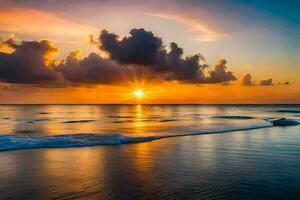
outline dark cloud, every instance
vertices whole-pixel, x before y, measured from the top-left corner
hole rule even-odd
[[[58,66],[58,70],[63,74],[64,78],[72,82],[92,83],[109,84],[124,82],[126,78],[125,74],[130,74],[130,67],[121,66],[115,62],[111,60],[102,58],[98,55],[94,53],[89,54],[89,56],[82,59],[82,61],[79,57],[79,52],[71,52],[67,58],[65,62],[63,62]]]
[[[171,43],[170,46],[170,50],[167,54],[166,51],[162,51],[165,52],[161,54],[160,59],[158,63],[159,68],[158,68],[160,72],[164,73],[165,79],[168,80],[177,80],[183,82],[192,83],[196,83],[205,82],[206,77],[205,76],[203,71],[207,66],[203,64],[202,66],[199,61],[204,60],[204,59],[202,55],[198,54],[192,56],[188,56],[184,59],[182,58],[183,54],[183,49],[179,47],[176,43]],[[154,67],[155,71],[158,67]],[[151,65],[150,68],[153,68]]]
[[[54,80],[56,76],[52,68],[52,54],[58,51],[49,41],[44,40],[39,42],[35,41],[24,41],[20,44],[16,44],[13,40],[9,40],[5,43],[16,50],[12,54],[0,53],[0,79],[10,83],[37,83],[37,82]]]
[[[40,41],[24,41],[19,45],[12,39],[2,42],[2,43],[15,50],[10,54],[4,53],[0,53],[0,80],[4,82],[13,83],[34,83],[39,84],[52,81],[53,85],[63,85],[73,83],[117,84],[137,80],[144,80],[177,81],[185,83],[221,83],[236,80],[232,72],[227,71],[227,61],[224,59],[219,59],[212,70],[206,65],[204,57],[200,54],[193,55],[184,57],[184,51],[174,42],[170,44],[168,51],[163,44],[162,39],[156,36],[152,32],[141,29],[131,29],[129,37],[121,38],[116,34],[103,30],[99,37],[100,49],[108,54],[110,58],[103,58],[95,53],[90,53],[86,58],[81,59],[78,51],[71,52],[66,59],[57,66],[51,56],[59,50],[48,41],[44,40]],[[90,42],[98,44],[91,35]]]
[[[282,84],[284,85],[290,85],[290,83],[291,82],[287,81]]]
[[[273,85],[273,81],[271,78],[266,80],[261,80],[260,82],[260,86],[272,86]]]
[[[227,65],[226,67],[227,61],[224,59],[219,59],[215,65],[214,68],[214,70],[210,71],[209,72],[210,76],[208,77],[207,78],[207,82],[212,83],[219,83],[223,82],[232,81],[236,80],[236,78],[231,71],[226,71]]]
[[[129,37],[119,38],[121,37],[104,29],[99,36],[100,49],[108,53],[111,59],[116,61],[121,64],[130,65],[136,65],[142,67],[148,68],[153,72],[160,74],[167,80],[176,80],[189,83],[221,83],[227,81],[232,81],[236,79],[232,72],[226,71],[226,60],[220,59],[215,66],[215,69],[208,72],[210,76],[205,76],[205,70],[208,66],[204,62],[204,57],[200,54],[189,56],[183,58],[184,51],[174,42],[170,44],[170,49],[168,52],[163,44],[162,39],[154,35],[151,31],[147,31],[144,29],[131,29]]]
[[[143,29],[131,29],[129,37],[125,37],[120,40],[119,36],[113,33],[110,33],[106,30],[102,30],[99,39],[101,43],[100,49],[109,53],[111,59],[116,60],[121,63],[124,64],[150,65],[154,65],[158,63],[161,58],[161,54],[165,54],[163,44],[161,38],[154,36],[152,32],[146,31]]]
[[[242,85],[247,86],[254,86],[255,85],[253,81],[252,82],[252,78],[251,74],[246,74],[246,75],[242,77]]]

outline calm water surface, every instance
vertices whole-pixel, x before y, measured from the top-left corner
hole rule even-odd
[[[0,147],[29,142],[19,138],[15,141],[8,136],[28,136],[31,143],[40,142],[40,137],[49,136],[77,134],[109,134],[118,133],[131,137],[141,137],[157,135],[176,135],[202,133],[201,135],[167,138],[143,143],[73,148],[43,148],[0,152],[0,199],[300,199],[300,126],[286,127],[271,127],[265,119],[275,117],[284,117],[299,120],[300,106],[138,106],[71,106],[56,105],[52,106],[0,106],[0,128],[3,139],[0,135]],[[267,128],[253,130],[243,130],[263,126]],[[241,130],[240,131],[221,133],[222,131]],[[204,134],[216,131],[220,134]],[[68,138],[67,142],[74,138]]]

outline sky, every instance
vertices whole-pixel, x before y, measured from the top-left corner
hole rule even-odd
[[[125,104],[129,103],[162,104],[213,104],[300,103],[300,55],[300,28],[299,1],[295,0],[168,0],[163,1],[155,0],[43,0],[0,0],[0,104]],[[135,96],[135,90],[143,90],[143,96]]]

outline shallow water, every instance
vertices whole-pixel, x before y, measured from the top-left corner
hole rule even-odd
[[[300,126],[291,127],[271,127],[248,131],[242,131],[169,138],[143,143],[107,146],[100,146],[73,148],[53,148],[10,151],[0,152],[0,199],[183,199],[299,199],[300,193]],[[255,127],[262,123],[267,123],[264,118],[283,117],[298,119],[294,112],[275,112],[279,110],[291,111],[300,110],[298,106],[162,106],[1,106],[1,122],[0,126],[3,136],[28,136],[32,142],[36,142],[35,137],[54,136],[64,137],[68,134],[88,133],[101,134],[119,133],[132,137],[142,137],[156,135],[188,134],[201,132],[205,133],[209,130],[223,130],[233,128]],[[158,122],[164,119],[175,119],[178,121],[170,121]],[[118,120],[127,121],[123,123],[113,123]],[[25,140],[16,140],[17,143]],[[37,119],[49,119],[35,121]],[[68,121],[73,123],[63,123]]]
[[[214,105],[212,106],[206,105],[97,105],[21,105],[19,106],[1,106],[0,123],[0,151],[35,148],[64,147],[77,147],[110,144],[120,144],[151,141],[157,139],[180,136],[216,133],[263,128],[273,126],[268,120],[275,118],[285,117],[296,120],[300,117],[293,114],[300,111],[299,106],[276,106]]]
[[[227,128],[234,127],[241,127],[250,125],[265,124],[264,118],[275,117],[285,117],[300,118],[293,113],[281,112],[274,112],[285,110],[300,110],[300,107],[272,106],[226,106],[218,105],[214,106],[196,105],[100,105],[21,105],[17,106],[0,106],[0,126],[1,134],[14,134],[49,135],[87,133],[103,134],[112,133],[119,133],[131,136],[144,136],[177,134],[181,134],[201,132],[216,130],[220,131]]]
[[[195,199],[298,199],[300,192],[300,127],[273,128],[218,134],[172,138],[144,143],[127,145],[56,149],[42,149],[0,152],[0,195],[2,199],[46,199]]]

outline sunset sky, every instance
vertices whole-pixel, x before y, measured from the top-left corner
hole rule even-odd
[[[167,0],[80,0],[0,0],[0,104],[21,103],[38,104],[42,103],[65,104],[102,104],[106,103],[119,104],[127,103],[176,104],[203,103],[208,104],[229,103],[300,103],[300,16],[299,1],[293,0]],[[141,90],[143,95],[137,95],[136,90]]]

